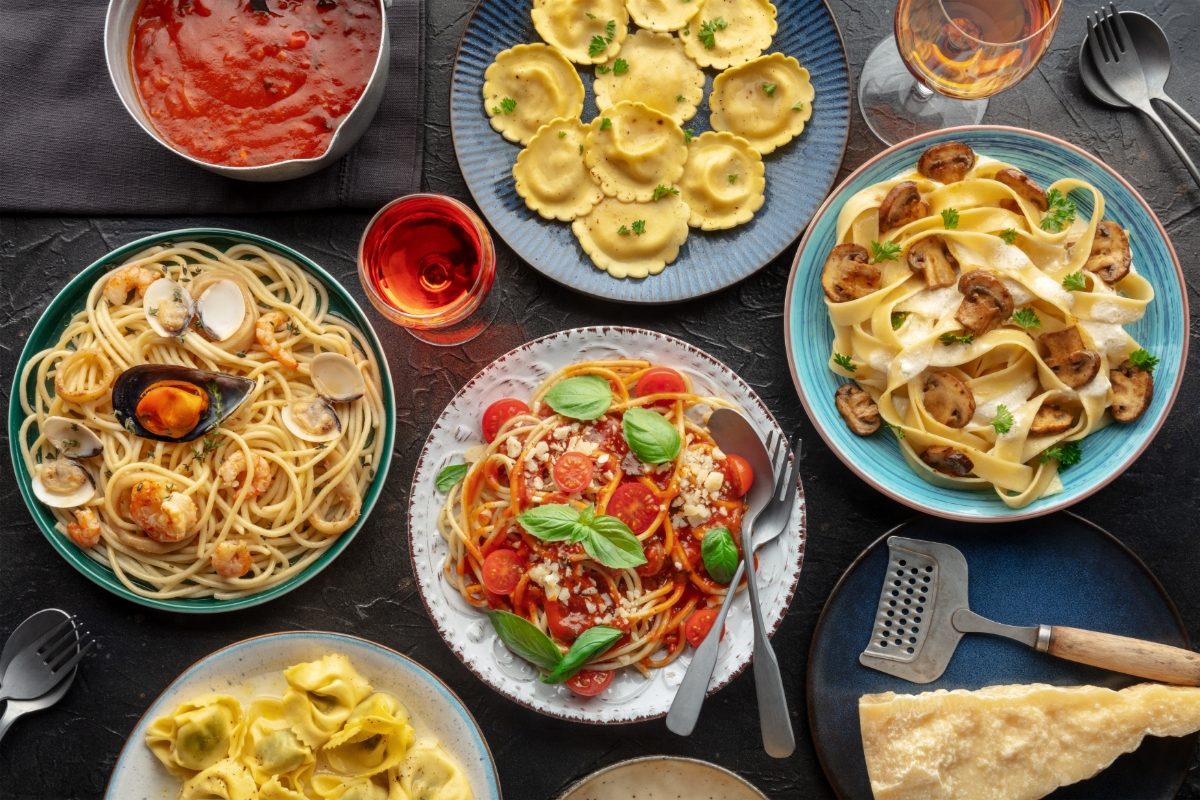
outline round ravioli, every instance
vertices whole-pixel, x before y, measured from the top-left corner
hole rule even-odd
[[[768,0],[702,0],[698,11],[682,34],[687,54],[703,67],[725,68],[747,62],[761,54],[770,45],[777,28],[775,6]]]
[[[691,0],[627,0],[626,7],[635,24],[641,28],[659,32],[674,31],[683,28],[696,14],[699,4]]]
[[[676,195],[668,192],[656,201],[645,203],[626,203],[614,198],[604,198],[587,216],[576,219],[571,228],[584,250],[599,268],[618,278],[632,277],[639,278],[660,273],[677,255],[688,234],[689,207]]]
[[[671,34],[638,31],[622,45],[617,59],[596,69],[597,75],[594,85],[597,106],[602,112],[623,101],[636,101],[665,114],[680,124],[692,118],[703,98],[705,75],[686,54],[682,42]]]
[[[732,132],[744,138],[759,152],[765,155],[790,141],[801,133],[812,114],[812,102],[815,95],[808,71],[794,58],[777,52],[755,59],[743,65],[726,70],[715,78],[710,99],[711,114],[710,121],[714,130]]]
[[[641,103],[624,101],[613,106],[592,122],[586,137],[584,153],[586,164],[605,195],[629,202],[650,201],[658,186],[673,186],[682,173],[687,155],[682,129],[672,118]]]
[[[749,221],[764,202],[765,172],[761,155],[744,139],[727,132],[707,132],[689,142],[686,167],[678,185],[682,198],[690,210],[689,225],[705,230],[727,229]]]
[[[512,170],[516,190],[530,209],[547,219],[570,221],[586,213],[605,196],[584,163],[583,154],[586,134],[589,129],[576,118],[558,118],[542,127],[519,154]]]
[[[484,106],[493,127],[510,141],[526,144],[543,125],[558,117],[578,117],[583,110],[584,87],[575,69],[557,49],[544,44],[522,44],[501,52],[486,70],[483,91]]]
[[[614,55],[627,36],[629,16],[623,0],[535,0],[531,15],[535,28],[540,36],[573,62],[581,64],[602,63]]]

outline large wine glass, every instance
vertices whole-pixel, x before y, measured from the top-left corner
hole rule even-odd
[[[868,57],[859,81],[859,106],[872,132],[889,145],[915,135],[952,126],[980,123],[987,106],[985,99],[1021,81],[1036,65],[1048,47],[1059,21],[1062,0],[898,0],[895,17],[895,35],[881,42]]]

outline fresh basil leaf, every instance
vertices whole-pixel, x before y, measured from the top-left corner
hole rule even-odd
[[[717,527],[709,530],[704,536],[701,547],[701,553],[707,572],[718,583],[727,584],[731,581],[736,571],[740,558],[730,531],[724,527]]]
[[[446,493],[457,484],[462,481],[468,471],[468,465],[464,464],[455,464],[444,467],[437,475],[435,481],[436,487],[439,492]]]
[[[577,638],[568,651],[550,673],[541,679],[547,683],[559,683],[572,677],[597,655],[609,649],[624,634],[621,630],[607,626],[595,626],[586,630]]]
[[[624,411],[622,424],[624,437],[631,451],[644,463],[659,464],[675,459],[680,451],[682,439],[676,427],[663,416],[653,411],[638,407],[633,407]]]
[[[536,626],[522,617],[507,611],[496,610],[489,613],[489,618],[495,631],[508,648],[525,660],[545,670],[556,670],[562,660],[562,653],[550,638]]]
[[[562,504],[548,504],[531,508],[517,517],[518,523],[530,534],[544,541],[557,541],[578,540],[578,534],[580,513],[570,505]]]
[[[601,515],[596,517],[587,528],[588,534],[582,541],[583,548],[592,558],[608,567],[617,568],[630,568],[645,564],[647,560],[640,542],[624,522],[614,516]]]
[[[587,421],[597,419],[607,411],[612,403],[612,392],[608,381],[596,375],[582,375],[567,378],[554,385],[547,393],[544,398],[548,405],[557,413],[570,418]]]

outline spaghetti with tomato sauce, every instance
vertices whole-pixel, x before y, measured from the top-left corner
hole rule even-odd
[[[338,125],[359,100],[373,71],[380,47],[383,23],[378,0],[269,0],[269,13],[254,11],[247,0],[142,0],[134,19],[130,57],[134,81],[142,106],[155,128],[172,146],[204,162],[233,166],[252,166],[320,156],[328,149]]]
[[[700,613],[718,605],[729,588],[709,574],[700,548],[707,532],[726,527],[736,548],[746,504],[743,498],[753,478],[746,460],[721,452],[704,424],[715,407],[733,407],[727,400],[695,394],[689,379],[672,369],[634,360],[580,362],[551,375],[526,402],[507,397],[486,408],[480,421],[488,443],[467,453],[469,468],[463,480],[449,490],[439,517],[439,530],[450,546],[445,576],[472,606],[514,612],[536,625],[564,651],[587,629],[601,625],[618,629],[624,634],[567,684],[578,694],[589,697],[606,687],[612,675],[596,675],[631,666],[646,674],[675,660],[690,642],[697,645],[712,624],[713,613]],[[545,540],[527,530],[517,518],[532,508],[556,504],[621,520],[639,543],[646,562],[632,568],[612,568],[592,557],[579,542]],[[673,458],[656,464],[643,461],[631,449],[622,422],[626,410],[643,408],[659,413],[678,431],[679,451]],[[609,408],[595,420],[580,420],[553,411],[545,396],[563,380],[588,374],[607,380],[613,396]]]

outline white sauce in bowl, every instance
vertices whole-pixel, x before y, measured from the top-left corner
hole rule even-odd
[[[600,771],[569,790],[559,800],[764,800],[764,796],[744,781],[731,773],[701,761],[665,757],[634,760]]]

